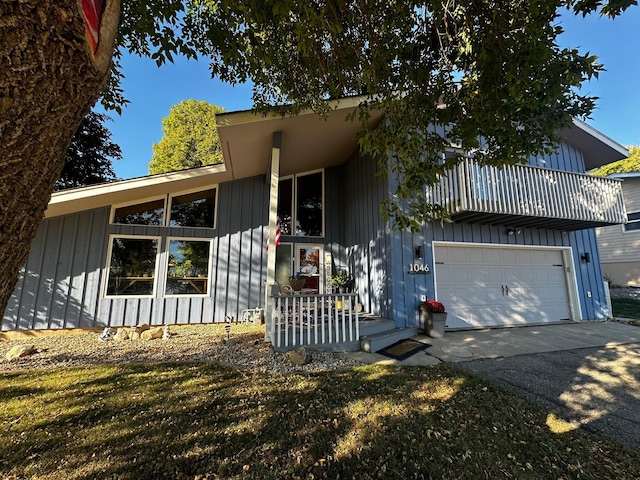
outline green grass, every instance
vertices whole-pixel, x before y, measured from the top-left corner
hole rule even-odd
[[[636,299],[626,298],[611,298],[613,313],[615,317],[629,318],[636,319],[640,319],[640,300]]]
[[[167,364],[135,364],[7,373],[0,384],[0,477],[65,479],[96,478],[150,479],[166,478],[213,479],[336,479],[491,478],[548,479],[606,478],[629,479],[640,477],[640,453],[595,436],[571,429],[565,422],[505,390],[442,365],[434,368],[403,368],[368,366],[346,371],[311,374],[279,374],[242,371],[204,363],[175,363]]]

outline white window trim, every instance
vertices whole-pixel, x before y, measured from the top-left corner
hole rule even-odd
[[[631,220],[627,220],[627,221],[627,223],[621,225],[622,233],[625,234],[633,234],[640,233],[640,229],[636,229],[628,230],[626,229],[626,225],[632,224],[636,224],[640,223],[640,217],[639,219]],[[635,211],[633,212],[629,212],[627,215],[627,219],[628,219],[629,215],[637,214],[640,215],[640,211]]]
[[[162,298],[206,298],[210,296],[211,288],[211,283],[213,264],[213,239],[200,238],[194,237],[167,236],[166,238],[165,251],[166,253],[162,271],[163,275],[163,287]],[[201,294],[189,294],[169,295],[166,293],[167,283],[167,277],[169,269],[168,263],[169,261],[170,243],[172,240],[183,241],[195,241],[209,243],[208,269],[207,282],[207,287],[205,293]]]
[[[320,239],[325,237],[325,217],[326,213],[325,202],[325,169],[317,169],[315,170],[309,171],[296,174],[286,178],[293,178],[293,201],[292,208],[293,212],[292,227],[292,236],[299,238]],[[321,235],[296,235],[295,230],[296,230],[298,198],[297,178],[310,175],[317,173],[322,173],[321,177],[322,215]]]
[[[214,221],[212,227],[192,227],[188,226],[172,227],[170,228],[186,228],[207,229],[209,230],[217,228],[218,206],[219,188],[217,184],[208,188],[196,188],[169,194],[166,203],[167,208],[166,209],[167,215],[165,215],[165,226],[170,227],[171,215],[171,211],[174,198],[179,196],[191,194],[191,193],[204,192],[215,189]]]
[[[166,223],[167,212],[166,205],[166,196],[155,196],[142,199],[136,201],[128,202],[117,204],[112,205],[111,208],[109,220],[109,223],[113,225],[125,225],[130,226],[131,224],[114,223],[115,215],[116,210],[120,208],[132,206],[151,202],[155,201],[160,200],[164,201],[163,225],[138,225],[141,226],[147,226],[157,227],[164,226]]]
[[[126,224],[114,223],[115,213],[117,209],[160,200],[164,201],[163,225],[133,225],[144,227],[169,227],[170,223],[171,206],[173,198],[179,196],[199,192],[203,192],[215,189],[215,199],[214,222],[213,227],[170,227],[172,228],[191,228],[212,230],[217,228],[217,224],[219,204],[219,184],[215,184],[205,188],[201,187],[169,193],[162,195],[154,196],[111,205],[109,220],[109,224],[114,225],[125,225],[129,226],[132,224]],[[324,174],[323,176],[323,190],[324,188]]]
[[[142,299],[155,298],[157,292],[159,275],[159,269],[161,249],[162,240],[162,236],[138,235],[116,234],[110,234],[109,237],[108,244],[106,268],[103,274],[103,281],[102,298],[113,300],[117,299],[121,300],[132,299]],[[116,238],[124,238],[140,240],[148,239],[149,240],[157,240],[157,248],[155,258],[155,264],[152,294],[150,295],[108,295],[108,285],[112,255],[113,240]]]

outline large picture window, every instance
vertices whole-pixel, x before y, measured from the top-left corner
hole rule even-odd
[[[112,237],[108,272],[107,289],[106,296],[152,296],[154,292],[156,269],[156,262],[159,244],[159,238],[144,238]]]
[[[204,295],[208,294],[209,276],[209,263],[211,247],[211,241],[171,239],[168,242],[168,259],[165,294],[169,296],[180,295]]]
[[[310,237],[323,237],[323,224],[324,218],[323,211],[324,191],[323,180],[323,171],[308,174],[298,175],[292,178],[284,179],[279,182],[278,201],[278,214],[282,235],[290,235]]]

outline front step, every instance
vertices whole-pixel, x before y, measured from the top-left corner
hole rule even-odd
[[[365,352],[370,353],[376,352],[389,346],[399,341],[413,337],[419,333],[419,327],[411,327],[409,328],[396,328],[371,335],[361,336],[360,341],[360,349]]]

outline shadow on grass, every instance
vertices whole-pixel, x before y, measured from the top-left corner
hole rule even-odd
[[[363,367],[347,371],[287,375],[241,371],[204,363],[165,363],[61,369],[12,375],[0,388],[7,401],[0,405],[0,475],[9,477],[86,478],[279,478],[504,478],[633,478],[640,475],[640,454],[599,439],[575,433],[553,434],[545,424],[547,412],[506,391],[443,366],[432,368]],[[9,397],[5,392],[26,390],[35,381],[42,386],[29,397]]]

